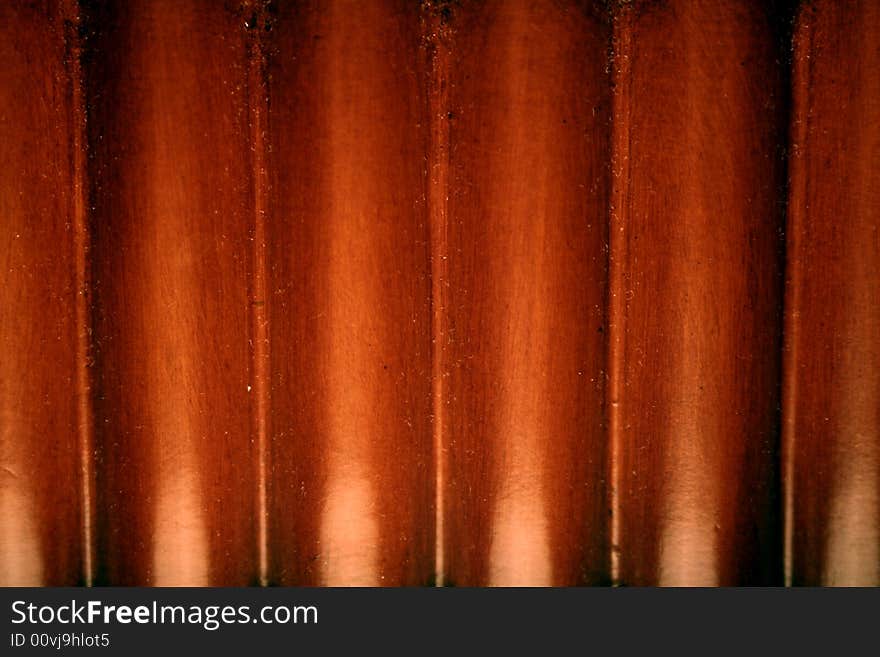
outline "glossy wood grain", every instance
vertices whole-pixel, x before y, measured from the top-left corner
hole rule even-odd
[[[880,269],[880,178],[876,166],[880,150],[880,7],[874,2],[819,2],[805,4],[798,15],[794,44],[790,209],[789,213],[785,409],[786,582],[796,584],[821,585],[880,585]]]
[[[623,6],[615,15],[614,189],[611,222],[610,372],[609,395],[614,579],[622,584],[701,585],[774,583],[778,569],[775,498],[782,258],[779,236],[783,218],[778,196],[784,189],[784,171],[777,147],[784,134],[785,109],[782,73],[767,7],[762,3],[736,0],[699,3],[683,0],[660,3],[638,2]]]
[[[425,197],[428,126],[422,73],[421,16],[416,2],[351,2],[282,4],[275,19],[269,68],[271,161],[269,312],[271,343],[272,474],[271,529],[273,580],[284,584],[371,585],[428,584],[434,580],[434,490],[431,421],[431,297],[429,229]]]
[[[117,584],[188,585],[248,584],[257,581],[256,444],[252,434],[249,314],[257,300],[248,297],[254,216],[254,197],[247,89],[249,53],[244,16],[215,2],[141,1],[102,4],[93,8],[87,64],[92,185],[96,368],[100,372],[95,399],[98,444],[100,581]]]
[[[69,3],[3,3],[0,7],[0,201],[0,269],[4,278],[0,290],[0,585],[68,585],[89,581],[89,461],[83,462],[83,449],[88,454],[89,417],[83,401],[87,393],[86,358],[83,343],[86,291],[83,287],[84,235],[82,203],[82,117],[77,111],[79,77],[76,63],[76,11]]]
[[[440,415],[446,476],[443,482],[446,578],[453,585],[530,585],[600,583],[607,577],[605,529],[603,401],[606,256],[610,90],[605,68],[609,32],[597,7],[571,2],[485,2],[453,7],[447,18],[449,33],[438,47],[450,49],[444,83],[448,86],[448,106],[439,118],[448,122],[448,203],[444,243],[437,257],[445,261],[442,304],[447,316],[439,376],[445,381]]]
[[[880,152],[880,9],[867,0],[629,0],[296,0],[31,0],[0,4],[0,435],[0,584],[295,585],[880,584],[880,317],[877,156]]]

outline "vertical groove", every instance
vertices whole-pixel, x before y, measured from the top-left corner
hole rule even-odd
[[[622,5],[613,17],[612,40],[612,121],[611,155],[612,173],[610,198],[608,264],[609,279],[607,296],[608,328],[608,387],[607,398],[608,463],[610,523],[609,569],[612,583],[618,585],[620,580],[621,522],[620,487],[621,483],[620,468],[623,434],[621,407],[625,373],[626,307],[625,274],[627,259],[627,242],[626,225],[628,218],[630,136],[631,52],[632,22],[630,5]]]
[[[81,16],[77,0],[67,0],[63,7],[66,32],[66,62],[70,83],[72,124],[71,147],[72,178],[74,182],[72,224],[74,238],[75,286],[77,429],[80,481],[82,564],[82,580],[87,587],[93,585],[95,548],[94,525],[95,508],[94,495],[94,427],[91,403],[91,303],[89,254],[90,236],[88,215],[85,144],[86,116],[81,58],[82,48],[80,33]]]
[[[428,187],[427,192],[431,242],[431,333],[432,355],[432,426],[435,479],[434,483],[435,513],[435,584],[442,587],[445,582],[445,503],[444,488],[446,484],[445,411],[445,342],[448,338],[446,328],[448,270],[448,211],[449,155],[448,83],[450,53],[448,40],[450,31],[441,2],[427,2],[425,6],[429,64],[428,101],[430,127]]]
[[[248,48],[248,98],[250,137],[252,156],[253,194],[253,231],[251,237],[251,273],[249,301],[249,318],[251,337],[251,433],[256,445],[256,537],[258,580],[261,587],[269,584],[268,532],[268,487],[269,435],[268,423],[270,387],[269,362],[270,357],[267,276],[267,232],[268,176],[266,161],[266,142],[267,88],[265,58],[262,34],[269,27],[266,2],[260,2],[245,22],[250,34]]]
[[[787,257],[786,264],[783,371],[782,426],[783,533],[783,569],[785,586],[791,586],[793,571],[794,493],[797,390],[797,371],[800,323],[797,309],[801,308],[802,276],[799,257]],[[801,253],[801,239],[803,232],[803,218],[807,196],[807,175],[803,157],[809,132],[811,59],[813,20],[799,20],[794,38],[794,52],[791,77],[792,91],[791,133],[790,142],[795,150],[790,157],[788,210],[786,237],[786,252],[794,256]],[[805,6],[801,11],[809,11]]]

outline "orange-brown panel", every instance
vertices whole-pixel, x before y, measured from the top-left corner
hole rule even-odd
[[[99,581],[116,584],[191,585],[247,584],[256,580],[255,451],[250,429],[248,264],[253,246],[249,236],[254,217],[248,101],[248,39],[243,17],[212,1],[139,0],[96,5],[87,71],[88,79],[94,245],[91,251],[96,289],[95,334],[97,361],[96,427],[99,445]]]
[[[784,135],[785,94],[768,4],[749,0],[723,0],[701,3],[674,0],[629,3],[616,11],[614,49],[615,98],[611,250],[609,427],[611,455],[613,579],[623,585],[656,584],[726,585],[776,582],[777,543],[775,470],[781,322],[780,189],[784,179],[777,148]]]
[[[282,2],[275,18],[269,64],[270,205],[269,210],[269,321],[271,340],[272,473],[271,478],[271,581],[286,584],[372,585],[427,584],[434,577],[433,466],[431,439],[431,292],[428,230],[425,191],[427,127],[423,89],[420,16],[417,2]]]
[[[443,471],[445,580],[453,585],[524,585],[600,583],[607,575],[603,397],[610,90],[606,69],[609,32],[600,9],[582,3],[549,1],[454,3],[438,20],[446,71],[435,71],[448,90],[446,112],[435,119],[448,121],[448,198],[442,235],[435,257],[443,261],[440,302],[445,310],[440,364]]]
[[[0,585],[69,585],[88,580],[88,518],[80,509],[88,507],[88,470],[83,473],[81,456],[88,439],[85,344],[84,235],[82,204],[82,115],[78,107],[78,72],[74,63],[76,49],[73,11],[58,2],[43,3],[1,3],[0,21],[0,251],[3,282],[0,286]]]
[[[805,3],[796,22],[792,87],[793,99],[785,367],[784,394],[784,464],[786,512],[785,561],[787,583],[817,585],[880,585],[880,229],[880,174],[877,169],[880,149],[880,6],[875,2],[820,2]]]

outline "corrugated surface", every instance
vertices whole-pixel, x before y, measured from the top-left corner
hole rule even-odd
[[[2,72],[0,99],[0,259],[7,282],[0,294],[0,580],[4,584],[344,584],[386,585],[625,584],[880,584],[880,402],[877,160],[880,95],[877,9],[869,2],[818,0],[799,7],[745,0],[607,3],[568,0],[384,2],[237,2],[142,0],[103,3],[9,2],[0,9]]]
[[[776,146],[784,137],[784,87],[771,20],[763,3],[672,1],[662,5],[639,1],[622,10],[615,26],[614,203],[611,219],[610,426],[614,578],[624,584],[675,584],[726,585],[773,582],[776,551],[775,467],[783,261],[779,238],[784,221],[778,197],[784,190],[784,162]]]
[[[83,470],[82,450],[88,444],[88,421],[82,414],[87,406],[83,381],[85,354],[81,351],[82,314],[85,304],[81,265],[84,254],[82,211],[82,117],[77,109],[76,35],[69,6],[52,3],[41,9],[22,3],[4,3],[0,9],[0,89],[0,222],[0,261],[4,281],[0,289],[0,498],[0,580],[5,584],[53,583],[70,585],[85,581],[89,565],[84,547],[92,542],[85,491],[90,477]],[[91,449],[86,450],[86,463],[90,463]]]
[[[429,222],[425,197],[428,130],[418,5],[405,2],[282,4],[274,21],[269,69],[269,291],[272,449],[271,512],[272,580],[284,584],[426,585],[433,580],[434,534],[431,417],[431,294]]]
[[[789,256],[785,391],[786,582],[795,584],[880,585],[880,259],[880,174],[877,169],[880,141],[880,5],[867,1],[842,3],[826,2],[805,5],[797,21],[794,42],[791,184],[788,226]]]
[[[254,218],[254,187],[249,120],[247,33],[238,15],[209,0],[181,4],[171,0],[106,3],[91,17],[87,74],[91,199],[94,368],[95,437],[98,485],[97,581],[127,584],[247,584],[255,580],[256,530],[255,503],[258,449],[249,419],[253,402],[249,328],[252,237]]]
[[[435,254],[445,265],[441,279],[446,325],[438,374],[444,382],[438,420],[442,422],[445,569],[448,582],[454,585],[599,583],[606,577],[606,531],[603,422],[603,336],[606,263],[610,90],[605,78],[607,27],[596,13],[574,5],[493,2],[467,5],[449,21],[450,36],[438,46],[450,50],[444,83],[449,85],[447,105],[436,119],[448,122],[449,151],[444,243]]]

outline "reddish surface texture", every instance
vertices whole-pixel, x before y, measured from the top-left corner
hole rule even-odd
[[[93,241],[91,253],[95,293],[94,334],[96,357],[95,423],[98,452],[98,581],[125,584],[236,585],[256,581],[255,448],[250,424],[249,331],[249,259],[254,212],[248,101],[248,53],[242,17],[213,2],[143,1],[105,4],[93,17],[87,62]]]
[[[210,0],[67,1],[5,3],[0,10],[0,263],[7,283],[0,288],[0,584],[403,585],[879,584],[880,571],[880,296],[878,290],[879,11],[872,2],[814,0],[787,16],[784,3],[743,0],[596,2],[571,0],[215,2]]]
[[[433,119],[448,123],[447,190],[444,238],[434,256],[443,260],[442,300],[446,318],[438,376],[444,381],[438,421],[442,423],[443,457],[447,463],[443,480],[446,576],[455,585],[550,584],[601,583],[607,576],[604,433],[603,428],[604,350],[610,91],[605,69],[610,28],[598,10],[573,3],[472,3],[454,13],[438,49],[449,49],[441,83],[448,85],[447,104]]]
[[[283,5],[270,36],[273,56],[269,66],[269,135],[271,143],[270,270],[272,473],[271,492],[273,581],[285,584],[425,585],[434,580],[433,456],[431,444],[431,290],[425,152],[428,135],[418,6],[408,2],[309,4]]]
[[[735,1],[699,3],[684,0],[657,4],[640,1],[619,12],[615,25],[614,193],[611,220],[610,361],[611,383],[609,393],[614,579],[623,584],[680,584],[729,585],[773,581],[776,556],[775,472],[783,263],[779,237],[784,220],[778,195],[784,192],[784,164],[775,147],[785,135],[785,90],[770,20],[761,3]]]
[[[784,468],[786,503],[785,571],[787,583],[817,585],[880,585],[880,274],[880,177],[876,165],[880,148],[880,8],[875,2],[825,2],[807,3],[798,15],[794,38],[791,180],[788,229],[787,321],[784,423]]]
[[[22,3],[4,3],[0,9],[0,158],[0,264],[4,281],[0,288],[0,585],[77,584],[88,580],[87,536],[83,529],[87,523],[88,498],[82,494],[89,475],[82,470],[82,451],[89,421],[83,414],[85,353],[79,348],[83,326],[77,310],[85,305],[79,264],[83,255],[81,198],[82,162],[76,155],[84,128],[76,103],[77,69],[69,61],[76,56],[71,8],[59,2],[38,6]]]

